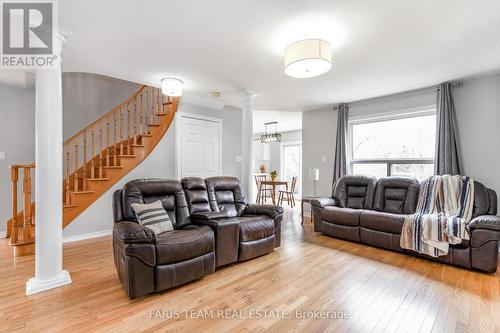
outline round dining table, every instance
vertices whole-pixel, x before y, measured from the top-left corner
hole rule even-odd
[[[288,181],[278,180],[263,180],[259,182],[261,183],[259,184],[266,186],[271,186],[272,188],[272,201],[273,205],[276,205],[276,187],[279,186],[284,186],[286,187],[286,191],[288,191]]]

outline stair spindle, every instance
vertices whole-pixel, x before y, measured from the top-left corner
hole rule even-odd
[[[124,112],[123,108],[120,108],[120,154],[123,155],[123,149],[124,133],[123,122]]]
[[[28,167],[24,167],[23,191],[23,216],[24,220],[23,227],[23,241],[28,241],[31,237],[31,226],[32,222],[31,220],[32,216],[31,207],[31,169]]]
[[[86,129],[83,133],[83,166],[82,164],[83,172],[82,170],[83,176],[82,184],[84,192],[86,190],[87,190],[87,145],[87,131]]]
[[[74,147],[74,192],[78,192],[79,188],[78,177],[78,142],[79,141],[75,140]]]
[[[95,133],[94,126],[92,126],[91,129],[91,176],[90,176],[93,180],[95,177]]]
[[[113,113],[113,122],[114,126],[113,131],[113,138],[114,136],[113,143],[114,141],[113,150],[113,165],[116,166],[117,164],[117,141],[117,111],[119,110],[115,110]],[[120,105],[120,109],[121,111],[121,107]]]
[[[149,94],[151,97],[151,122],[152,124],[156,124],[155,110],[154,105],[154,98],[153,94],[154,90],[152,88],[148,88],[149,92]]]
[[[141,91],[140,98],[140,120],[139,133],[140,135],[144,134],[144,130],[143,125],[144,121],[143,114],[143,94]]]
[[[148,135],[150,131],[149,130],[149,96],[147,88],[145,92],[146,96],[146,102],[145,113],[146,122],[145,124],[146,128],[146,132]]]
[[[106,166],[109,166],[110,164],[110,155],[109,157],[110,149],[110,119],[109,114],[106,118],[106,146],[105,150],[106,156]]]
[[[19,173],[17,167],[11,167],[12,194],[12,221],[10,227],[11,243],[16,243],[18,240],[18,227],[17,214],[18,216],[17,200],[18,196],[17,195],[17,189],[18,177]]]
[[[99,120],[98,123],[98,129],[99,149],[99,178],[103,178],[103,149],[102,147],[103,143],[102,132],[103,132],[101,124],[101,120]]]
[[[159,107],[160,103],[159,101],[160,93],[158,89],[156,89],[156,113],[159,114],[160,114],[160,109]]]
[[[65,203],[66,205],[70,205],[71,204],[70,189],[70,156],[69,145],[66,152],[66,170],[65,189]]]
[[[134,106],[133,121],[134,119],[133,126],[133,133],[134,131],[133,140],[133,144],[137,144],[137,107],[137,99],[138,98],[134,97]]]

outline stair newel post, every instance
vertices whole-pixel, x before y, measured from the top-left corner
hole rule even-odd
[[[78,169],[78,142],[76,138],[74,141],[74,192],[78,192],[79,188]]]
[[[17,204],[17,186],[19,173],[17,167],[11,166],[11,170],[12,192],[12,220],[10,228],[11,242],[12,243],[16,243],[18,240],[18,229],[17,216],[18,214],[17,209],[18,211]]]
[[[103,138],[102,131],[103,133],[101,122],[101,120],[98,120],[98,136],[99,144],[98,142],[99,156],[99,178],[103,178]]]
[[[31,230],[31,220],[32,216],[31,207],[31,169],[28,165],[28,167],[24,167],[23,191],[23,220],[24,218],[23,225],[23,241],[27,242],[30,238]]]
[[[106,166],[109,166],[110,164],[110,123],[110,115],[106,116],[106,147],[105,149],[106,153]]]
[[[123,153],[123,149],[124,133],[123,123],[124,113],[123,107],[121,107],[120,110],[120,152],[121,156]],[[117,165],[116,163],[115,161],[115,165]]]
[[[144,108],[145,116],[145,133],[148,134],[149,134],[149,97],[148,90],[146,87],[145,92],[145,110]]]
[[[114,112],[113,110],[113,122],[114,126],[113,129],[113,153],[113,165],[117,166],[117,156],[116,158],[118,146],[117,145],[117,111],[119,110],[115,110]],[[120,109],[121,111],[121,107],[120,105]]]
[[[95,134],[94,125],[92,125],[91,130],[91,173],[90,178],[94,179],[95,177]]]
[[[70,146],[68,145],[66,149],[66,170],[65,189],[65,204],[70,206],[71,202],[70,191]]]
[[[84,192],[86,189],[87,191],[87,180],[86,182],[87,176],[87,130],[84,130],[83,135],[83,163],[82,167],[83,181],[82,179],[83,184],[82,184]]]

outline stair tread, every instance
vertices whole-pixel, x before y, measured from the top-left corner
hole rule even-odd
[[[123,154],[125,155],[117,155],[118,157],[127,158],[134,158],[136,157],[135,153],[134,155]]]
[[[144,145],[142,144],[132,144],[131,147],[144,147]]]
[[[156,127],[160,126],[160,124],[148,124],[148,126]]]
[[[142,137],[152,137],[152,134],[141,134]]]
[[[71,208],[78,207],[78,205],[77,205],[71,204],[73,205],[63,205],[63,209],[66,208]]]
[[[109,178],[87,178],[87,180],[92,181],[108,181],[111,179]]]
[[[103,166],[104,169],[121,169],[124,167],[122,166]]]
[[[154,115],[159,116],[165,116],[168,114],[166,113],[157,113]]]
[[[92,194],[96,192],[94,191],[70,191],[70,193],[78,195],[88,194]]]

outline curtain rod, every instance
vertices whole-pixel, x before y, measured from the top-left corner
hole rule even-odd
[[[431,88],[436,91],[438,90],[438,86],[434,86],[434,87],[423,88],[394,94],[390,95],[386,95],[367,99],[363,100],[354,101],[346,104],[352,104],[360,102],[365,102],[371,100],[398,95],[412,92],[420,90],[425,90]],[[464,84],[463,81],[453,81],[451,85],[454,88],[462,88]],[[339,105],[333,106],[333,110],[337,110],[339,109]]]

